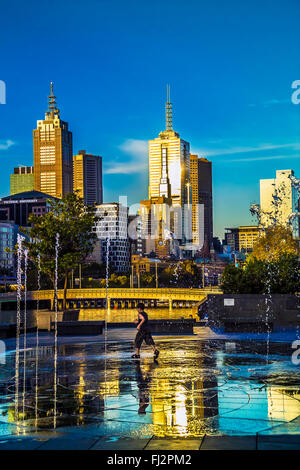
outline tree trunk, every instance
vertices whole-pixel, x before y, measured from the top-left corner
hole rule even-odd
[[[64,286],[63,304],[63,310],[67,309],[66,308],[67,291],[68,275],[68,271],[65,275]]]

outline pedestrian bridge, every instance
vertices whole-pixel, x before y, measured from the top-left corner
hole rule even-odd
[[[210,293],[220,294],[223,292],[217,287],[207,287],[203,289],[165,288],[106,288],[67,289],[67,308],[100,308],[106,306],[106,297],[108,301],[108,307],[135,308],[138,302],[143,301],[148,306],[156,306],[163,302],[168,303],[171,310],[174,307],[195,305],[203,302]],[[49,300],[53,303],[54,294],[53,290],[29,291],[26,298],[29,300]],[[62,308],[63,296],[63,289],[58,289],[58,304],[60,310]]]

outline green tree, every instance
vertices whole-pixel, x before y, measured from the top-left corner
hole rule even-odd
[[[29,217],[29,221],[32,225],[29,231],[30,241],[25,241],[24,244],[29,250],[29,258],[37,268],[39,255],[40,259],[41,272],[48,276],[53,286],[55,285],[55,269],[56,239],[58,233],[59,235],[58,264],[58,279],[64,281],[64,297],[63,308],[66,308],[66,300],[68,276],[71,270],[76,268],[93,250],[94,244],[97,238],[95,233],[91,231],[96,220],[95,215],[95,209],[92,207],[85,207],[83,199],[76,193],[70,193],[62,197],[62,199],[55,199],[49,200],[50,210],[45,215],[39,216],[31,214]]]
[[[236,294],[240,293],[240,288],[242,280],[242,276],[243,274],[242,269],[237,267],[232,264],[228,264],[225,268],[221,278],[220,286],[222,290],[225,294]]]
[[[189,260],[185,260],[169,266],[160,274],[159,279],[159,284],[163,286],[170,287],[174,286],[187,287],[199,287],[202,281],[201,270],[193,261]]]
[[[108,280],[108,287],[111,288],[118,288],[116,287],[124,288],[129,287],[130,282],[129,281],[129,276],[125,275],[117,275],[116,273],[112,273]],[[102,279],[100,282],[101,289],[102,288],[106,287],[106,279]]]
[[[82,277],[91,277],[100,278],[106,275],[106,263],[99,264],[94,262],[82,266]]]
[[[297,256],[284,254],[280,257],[273,261],[267,261],[254,258],[249,261],[242,269],[229,264],[225,269],[221,279],[221,288],[225,294],[262,294],[266,293],[275,294],[294,294],[299,291],[300,281],[300,264]]]
[[[141,273],[141,286],[144,287],[150,288],[151,287],[155,287],[156,283],[155,280],[155,275],[148,272],[144,272],[146,273]]]

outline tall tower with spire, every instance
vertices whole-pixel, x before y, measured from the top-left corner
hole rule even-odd
[[[149,204],[163,204],[163,197],[165,200],[165,204],[169,204],[173,217],[171,232],[176,231],[175,236],[180,244],[186,243],[187,224],[186,209],[189,204],[192,204],[190,176],[190,144],[186,141],[180,138],[179,134],[173,129],[173,118],[172,105],[170,95],[170,86],[167,84],[167,98],[165,108],[166,129],[159,133],[158,137],[149,141]],[[142,218],[146,221],[142,224],[147,225],[149,217],[149,209],[148,216],[142,206],[147,207],[146,201],[142,201],[141,206]],[[168,225],[168,221],[162,220],[155,225],[160,226]],[[154,246],[153,235],[152,238],[152,249],[156,251]],[[162,229],[162,236],[166,231]],[[164,210],[159,212],[163,214]]]
[[[173,121],[172,104],[170,100],[170,86],[167,84],[166,120],[166,129],[160,133],[158,137],[149,141],[149,198],[156,197],[164,195],[172,198],[173,205],[182,205],[188,202],[188,186],[190,182],[190,170],[189,166],[190,144],[186,141],[180,138],[179,134],[173,130]],[[166,186],[161,185],[162,178],[168,182],[168,194],[166,194]]]
[[[45,193],[55,197],[61,198],[64,194],[72,192],[73,188],[73,184],[72,177],[73,173],[72,168],[73,161],[72,134],[68,129],[68,123],[61,120],[59,111],[53,89],[53,82],[51,82],[50,89],[50,94],[48,97],[48,108],[45,114],[45,120],[37,120],[37,128],[33,130],[34,173],[34,189]]]

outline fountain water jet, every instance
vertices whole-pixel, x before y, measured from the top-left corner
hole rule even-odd
[[[15,369],[15,416],[16,422],[18,425],[19,417],[19,370],[20,348],[20,336],[21,314],[22,286],[22,265],[21,267],[22,259],[22,243],[25,238],[18,233],[17,240],[17,304],[16,341]]]
[[[38,272],[37,281],[38,291],[37,306],[36,319],[37,317],[36,326],[36,340],[35,361],[35,426],[37,429],[38,421],[38,373],[39,351],[39,330],[38,326],[39,306],[39,295],[41,287],[40,277],[41,275],[41,262],[40,255],[39,253],[37,257],[38,261]]]
[[[56,234],[55,253],[55,295],[54,293],[55,299],[55,324],[54,329],[55,327],[54,342],[54,420],[53,424],[55,429],[56,427],[57,404],[57,332],[58,310],[58,263],[59,241],[59,233]]]
[[[108,235],[106,242],[106,282],[105,286],[106,298],[105,319],[104,337],[105,351],[105,395],[106,397],[107,379],[107,336],[108,330],[107,332],[108,314],[108,310],[110,306],[110,305],[107,304],[111,301],[108,298],[109,276],[109,258],[110,242],[110,238]]]
[[[23,382],[23,391],[22,395],[23,401],[22,405],[23,417],[23,422],[25,418],[25,406],[26,384],[26,359],[27,337],[27,280],[28,258],[28,249],[25,249],[24,252],[24,311],[23,316],[24,314],[23,327]]]

